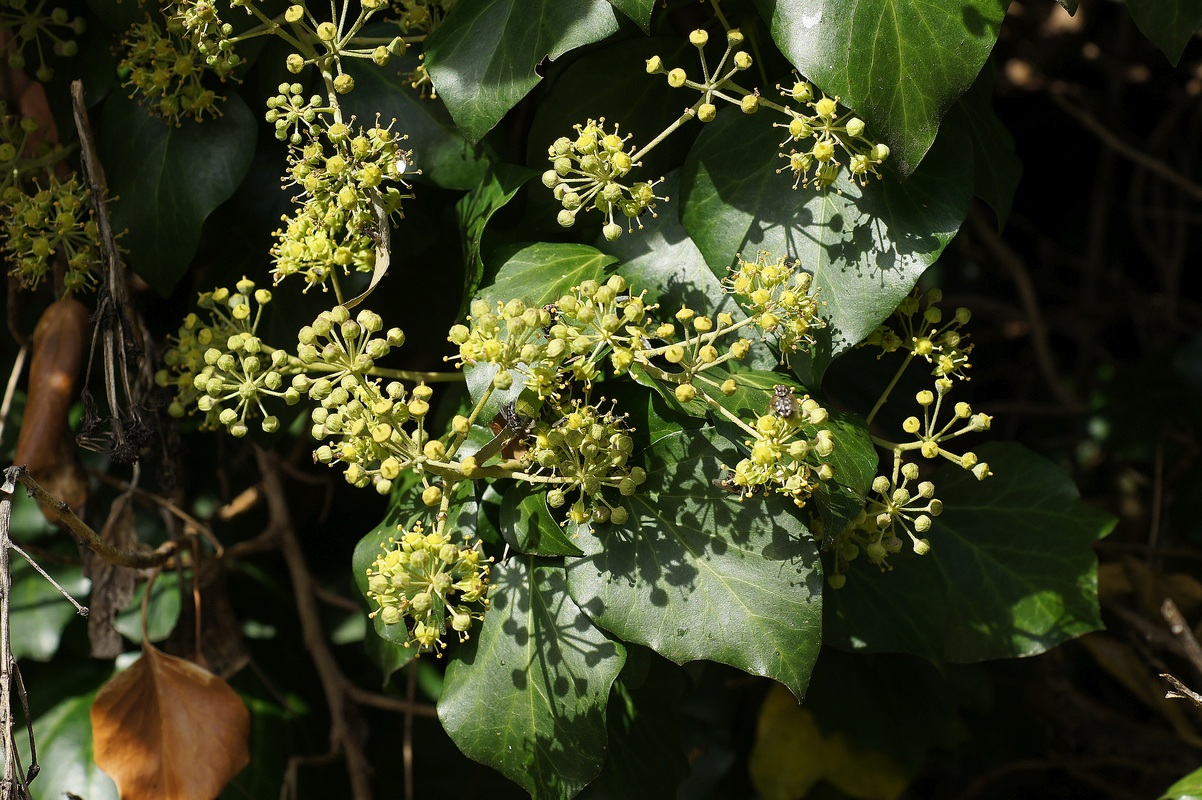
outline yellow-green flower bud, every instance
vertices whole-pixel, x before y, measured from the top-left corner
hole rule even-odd
[[[317,26],[316,31],[318,38],[324,42],[329,42],[334,40],[337,35],[337,26],[331,22],[323,22]]]
[[[668,82],[671,87],[678,88],[684,85],[687,79],[685,71],[680,68],[675,68],[668,73]]]
[[[436,506],[442,501],[442,491],[440,487],[436,486],[430,486],[423,490],[421,497],[423,503],[427,506]]]
[[[295,23],[303,19],[304,13],[304,6],[297,4],[288,7],[285,12],[285,20],[290,23]]]
[[[733,61],[737,69],[744,70],[748,69],[753,65],[753,60],[750,54],[745,51],[739,51],[735,53]]]
[[[693,400],[696,394],[695,388],[690,384],[681,384],[675,387],[674,393],[677,400],[682,403],[687,403]]]
[[[741,111],[745,114],[752,114],[757,112],[759,108],[759,95],[750,95],[744,96],[740,102]]]
[[[706,123],[712,122],[716,117],[717,109],[715,105],[711,103],[702,103],[697,112],[697,117],[701,122]]]
[[[689,39],[690,43],[699,48],[703,47],[707,44],[709,36],[706,30],[698,29],[693,31],[689,35]]]

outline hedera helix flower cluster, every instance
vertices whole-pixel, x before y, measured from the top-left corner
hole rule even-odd
[[[6,40],[6,63],[11,70],[23,70],[31,63],[27,56],[30,50],[35,53],[37,66],[34,73],[39,81],[50,81],[54,70],[47,64],[47,56],[51,54],[63,57],[72,57],[78,53],[78,45],[74,37],[81,35],[86,29],[86,22],[82,16],[72,17],[67,8],[50,4],[43,0],[4,0],[0,5],[0,33]]]
[[[725,364],[745,359],[758,340],[769,340],[785,355],[813,345],[812,331],[821,326],[809,276],[791,262],[759,254],[754,261],[741,260],[727,283],[750,315],[737,321],[726,312],[712,318],[686,306],[668,314],[633,291],[621,276],[584,281],[550,305],[531,306],[516,298],[494,306],[476,300],[466,321],[448,332],[460,365],[497,371],[469,415],[456,415],[442,436],[427,428],[433,389],[418,374],[386,369],[377,364],[405,340],[399,328],[385,329],[378,313],[336,306],[300,330],[294,354],[267,344],[257,333],[272,292],[249,280],[200,295],[203,317],[193,313],[184,320],[156,380],[176,392],[169,411],[178,417],[199,414],[202,425],[245,437],[253,420],[269,434],[281,426],[271,407],[309,401],[315,461],[342,469],[347,482],[388,494],[402,473],[413,472],[421,479],[423,504],[437,509],[433,531],[411,529],[389,544],[370,572],[370,593],[385,624],[407,624],[410,642],[422,650],[439,649],[448,630],[464,635],[486,606],[487,559],[457,531],[446,529],[450,503],[461,480],[512,479],[547,488],[546,503],[567,523],[624,524],[629,511],[617,500],[635,493],[647,477],[638,460],[627,417],[604,394],[605,383],[621,376],[652,380],[680,403],[702,400],[745,432],[750,455],[730,469],[725,487],[748,498],[762,491],[778,491],[803,507],[820,482],[834,476],[827,458],[835,448],[826,410],[812,397],[796,397],[785,386],[755,420],[743,420],[722,406],[721,399],[736,390]],[[523,402],[505,409],[503,430],[484,446],[464,447],[492,392],[510,389],[519,380],[524,386]]]
[[[844,163],[852,179],[864,185],[870,176],[880,177],[879,168],[889,156],[889,146],[867,139],[864,120],[838,108],[838,97],[820,96],[812,84],[795,75],[791,86],[775,85],[786,105],[763,97],[758,88],[745,88],[736,79],[752,67],[754,58],[743,48],[745,37],[738,29],[730,28],[719,13],[725,32],[725,48],[717,63],[707,59],[710,34],[701,28],[688,35],[699,56],[700,73],[692,76],[682,67],[669,68],[658,55],[646,60],[646,73],[666,76],[669,86],[697,91],[699,98],[644,147],[632,146],[629,135],[621,136],[617,122],[609,129],[604,118],[575,125],[575,137],[559,137],[547,150],[551,166],[541,178],[563,207],[556,220],[565,227],[573,226],[581,212],[596,211],[604,218],[603,234],[611,242],[636,225],[641,229],[640,217],[647,213],[655,214],[656,202],[668,200],[654,192],[658,181],[629,181],[629,175],[654,148],[689,121],[714,122],[720,104],[735,105],[748,116],[765,109],[784,115],[787,121],[771,123],[787,132],[781,146],[786,165],[776,171],[794,175],[793,187],[811,186],[823,191],[836,182]]]
[[[0,249],[9,265],[9,272],[25,289],[34,289],[58,268],[62,292],[68,294],[91,288],[95,282],[94,274],[99,260],[99,231],[93,216],[89,192],[75,175],[59,177],[54,169],[67,155],[65,148],[45,141],[35,120],[8,113],[6,105],[0,102]]]
[[[830,586],[837,588],[844,585],[850,562],[863,554],[870,563],[888,569],[888,557],[901,551],[908,540],[913,552],[923,556],[932,547],[925,535],[931,528],[933,518],[942,512],[942,502],[934,497],[935,487],[930,481],[919,481],[921,471],[917,463],[905,459],[917,455],[925,460],[944,459],[970,472],[980,481],[992,475],[989,466],[970,451],[958,454],[947,448],[948,443],[959,436],[990,430],[992,417],[974,412],[968,402],[955,403],[948,415],[945,400],[958,380],[966,380],[972,346],[960,330],[972,318],[969,309],[961,307],[946,322],[940,305],[942,292],[934,288],[907,296],[895,313],[896,328],[883,323],[862,344],[881,348],[883,354],[905,352],[904,360],[866,420],[871,424],[907,368],[918,359],[930,365],[935,390],[920,390],[914,398],[923,416],[909,416],[902,422],[902,432],[911,439],[896,442],[874,435],[874,443],[892,456],[889,473],[875,477],[867,504],[835,538],[829,546],[834,555],[834,569],[827,575]]]

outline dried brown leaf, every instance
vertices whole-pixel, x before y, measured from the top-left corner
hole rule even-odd
[[[26,465],[34,478],[56,497],[81,514],[87,498],[87,477],[80,464],[68,421],[68,414],[76,398],[80,369],[89,331],[87,308],[75,300],[64,297],[46,308],[35,329],[26,406],[13,462]],[[43,508],[43,514],[54,523],[59,520],[53,511]]]
[[[248,762],[249,713],[243,701],[224,681],[191,662],[168,655],[145,643],[142,657],[129,668],[113,677],[98,693],[91,708],[95,763],[117,783],[122,800],[212,800]]]

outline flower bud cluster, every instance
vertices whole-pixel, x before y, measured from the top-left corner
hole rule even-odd
[[[734,77],[752,66],[753,58],[747,51],[740,49],[746,38],[738,29],[727,30],[725,36],[726,48],[718,62],[711,67],[706,58],[705,49],[711,38],[705,29],[696,29],[689,34],[689,41],[698,51],[702,81],[691,80],[683,68],[666,69],[660,56],[654,56],[646,61],[647,74],[665,74],[670,88],[689,88],[700,93],[701,97],[689,112],[703,123],[713,122],[717,114],[717,102],[721,101],[740,106],[743,113],[754,114],[760,109],[759,92],[748,92],[734,83]],[[742,99],[731,95],[731,91],[741,95]]]
[[[814,331],[825,326],[825,321],[818,315],[819,303],[812,285],[812,275],[801,270],[798,260],[781,257],[774,260],[765,251],[759,251],[755,260],[750,262],[740,257],[737,264],[725,280],[723,285],[740,299],[740,303],[754,319],[756,328],[775,337],[782,359],[789,354],[810,349],[815,344]]]
[[[10,274],[17,278],[25,288],[35,288],[49,274],[52,256],[61,255],[65,263],[64,290],[68,293],[82,290],[96,283],[93,273],[99,262],[99,234],[89,200],[89,192],[73,177],[63,182],[51,174],[47,179],[46,188],[36,188],[33,194],[26,195],[16,186],[8,187],[0,204],[4,211],[0,225],[0,244],[10,266]],[[0,142],[0,158],[8,154],[6,144]]]
[[[301,187],[300,206],[293,217],[284,217],[285,227],[276,231],[277,241],[270,250],[274,260],[273,273],[276,283],[293,274],[303,276],[309,288],[318,285],[324,288],[334,272],[372,272],[375,266],[378,225],[383,223],[377,212],[377,204],[385,217],[402,213],[402,200],[412,197],[385,182],[395,182],[406,188],[403,178],[413,155],[400,147],[404,138],[393,133],[390,128],[355,129],[350,125],[337,122],[325,127],[315,125],[307,131],[308,143],[290,148],[290,170],[286,182]]]
[[[447,15],[456,5],[459,0],[394,0],[393,5],[394,12],[399,12],[395,18],[396,23],[403,32],[429,35],[439,27]]]
[[[194,312],[186,317],[171,348],[164,353],[166,368],[156,373],[156,384],[176,389],[176,396],[167,409],[171,415],[180,419],[197,408],[203,415],[202,428],[213,429],[224,426],[233,436],[242,437],[249,432],[249,421],[261,416],[260,428],[269,433],[278,429],[280,420],[268,412],[263,403],[263,397],[282,398],[291,406],[300,400],[299,392],[286,386],[285,377],[297,370],[294,361],[285,351],[269,348],[256,334],[263,308],[273,299],[270,290],[255,288],[254,282],[243,277],[232,292],[226,287],[199,295],[198,306],[208,312],[208,325]]]
[[[0,101],[0,203],[12,204],[16,202],[21,194],[22,183],[32,177],[39,175],[52,176],[52,166],[66,157],[67,150],[62,145],[49,142],[37,135],[39,127],[36,120],[8,113],[7,103]]]
[[[216,0],[177,0],[166,9],[169,30],[187,38],[206,66],[224,81],[236,67],[242,63],[242,59],[233,49],[238,39],[231,24],[222,20],[218,13]],[[248,0],[229,0],[230,7],[244,7],[248,14],[254,13]]]
[[[51,53],[56,56],[71,57],[78,53],[78,45],[73,37],[82,34],[86,28],[86,22],[82,16],[72,17],[65,7],[57,6],[48,8],[44,0],[5,0],[0,7],[0,33],[6,37],[5,47],[6,63],[10,69],[20,71],[28,67],[25,52],[28,46],[32,44],[36,50],[38,66],[34,73],[39,81],[50,81],[54,71],[47,65],[47,56]]]
[[[405,625],[409,634],[404,647],[416,646],[418,653],[445,649],[448,629],[457,633],[461,642],[467,640],[474,620],[482,620],[487,607],[489,560],[484,558],[478,548],[457,545],[441,532],[426,533],[419,521],[408,532],[401,528],[400,540],[390,539],[383,552],[368,570],[368,599],[375,607],[370,616],[381,620],[386,626]]]
[[[604,118],[575,126],[576,138],[560,137],[548,148],[548,157],[554,167],[543,174],[542,182],[563,206],[556,219],[563,227],[572,227],[581,211],[597,210],[606,220],[602,233],[612,242],[622,234],[624,227],[615,220],[625,218],[628,231],[632,222],[642,228],[639,217],[648,212],[655,216],[655,201],[668,199],[656,195],[654,188],[659,181],[627,183],[623,182],[629,172],[638,164],[627,151],[628,136],[620,136],[617,124],[611,133],[606,132]]]
[[[887,562],[888,557],[901,551],[905,544],[902,534],[909,539],[911,548],[917,555],[926,555],[932,545],[925,535],[932,527],[932,519],[942,513],[943,503],[934,497],[935,487],[930,481],[922,481],[911,487],[920,475],[917,464],[896,462],[892,477],[877,476],[871,486],[875,496],[869,498],[865,506],[835,538],[830,546],[835,558],[835,568],[827,578],[832,588],[841,588],[845,583],[850,562],[863,554],[869,563],[879,566],[882,570],[891,568]]]
[[[951,318],[945,318],[941,308],[942,292],[937,287],[923,292],[917,291],[908,296],[899,306],[895,314],[897,331],[883,323],[862,343],[867,346],[879,346],[884,354],[904,349],[913,357],[921,357],[932,365],[932,374],[937,378],[954,378],[969,380],[966,372],[971,366],[969,359],[973,347],[961,329],[971,318],[970,309],[963,307],[957,308]]]
[[[567,509],[567,520],[575,524],[614,522],[620,524],[627,520],[627,510],[622,506],[613,506],[605,499],[602,489],[615,487],[623,497],[633,494],[647,478],[643,468],[628,464],[633,452],[634,444],[624,415],[615,415],[612,403],[608,410],[602,408],[603,401],[592,406],[574,399],[569,406],[557,408],[554,422],[539,422],[533,428],[528,447],[522,458],[524,468],[531,474],[549,474],[558,478],[546,501],[553,509],[565,506],[573,493],[577,497]]]
[[[227,74],[208,67],[201,56],[181,38],[183,33],[179,21],[174,19],[168,23],[168,29],[165,34],[153,20],[149,20],[131,26],[122,42],[125,52],[119,68],[128,72],[128,78],[123,85],[132,89],[131,97],[141,93],[149,102],[149,109],[177,126],[185,116],[199,122],[207,115],[214,118],[223,115],[218,102],[226,99],[202,84],[205,73],[214,73],[223,81]]]
[[[306,132],[317,122],[319,114],[332,112],[321,96],[314,94],[306,100],[303,95],[304,87],[299,83],[281,83],[278,87],[279,94],[267,99],[266,121],[275,127],[275,137],[281,141],[286,141],[295,146],[299,146],[304,140],[301,131],[303,125]]]
[[[833,467],[824,460],[834,452],[834,439],[829,429],[824,426],[830,417],[828,411],[807,394],[798,399],[789,386],[777,385],[766,414],[758,415],[752,427],[754,438],[745,442],[751,454],[737,464],[723,482],[724,487],[745,497],[752,496],[762,491],[774,491],[790,498],[799,508],[804,507],[820,481],[829,480],[834,476]]]
[[[878,168],[889,157],[888,145],[873,142],[865,136],[865,122],[853,114],[839,112],[838,97],[832,99],[824,94],[817,100],[814,86],[799,79],[789,88],[777,87],[784,98],[794,101],[800,108],[789,108],[790,121],[783,123],[774,123],[774,127],[784,128],[788,133],[780,147],[789,146],[789,151],[779,156],[788,160],[787,166],[776,172],[791,171],[795,178],[793,188],[812,184],[819,189],[824,189],[834,183],[843,164],[839,159],[840,150],[847,156],[847,166],[851,177],[861,185],[866,185],[869,176],[881,177]],[[797,144],[806,144],[806,149],[798,149]]]
[[[967,402],[955,403],[952,416],[946,423],[940,424],[940,420],[944,399],[954,386],[953,380],[946,378],[940,378],[935,381],[936,392],[924,390],[917,393],[915,400],[923,410],[923,417],[911,416],[902,422],[904,432],[915,437],[915,441],[907,449],[917,449],[924,458],[931,459],[940,456],[972,472],[979,481],[993,475],[987,463],[979,461],[975,453],[969,452],[958,455],[946,449],[943,444],[951,439],[965,434],[987,431],[991,428],[992,416],[974,412]]]

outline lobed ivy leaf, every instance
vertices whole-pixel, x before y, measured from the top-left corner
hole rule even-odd
[[[478,290],[484,278],[486,267],[484,259],[483,236],[488,223],[497,212],[511,201],[521,186],[535,174],[532,170],[511,165],[499,164],[489,169],[478,186],[458,201],[455,206],[461,234],[465,267],[465,284],[462,304],[457,318],[462,318],[469,300]]]
[[[995,80],[995,70],[990,62],[982,71],[972,86],[949,111],[945,125],[960,127],[968,133],[973,149],[974,194],[988,204],[996,213],[999,231],[1006,223],[1022,173],[1022,163],[1015,152],[1014,138],[1000,120],[993,106],[993,88]]]
[[[755,0],[780,50],[804,76],[866,120],[870,134],[882,138],[892,151],[891,163],[903,177],[913,173],[932,147],[943,115],[974,81],[995,45],[1008,2],[1004,0],[931,0],[921,3],[887,0]]]
[[[527,484],[520,484],[505,493],[501,506],[500,521],[501,531],[506,541],[520,553],[529,555],[548,556],[583,555],[581,551],[552,516],[546,505],[546,491],[535,491]]]
[[[539,306],[556,301],[573,287],[585,280],[605,280],[606,268],[619,260],[614,256],[605,254],[595,248],[583,244],[538,242],[521,246],[504,256],[492,283],[477,294],[491,306],[517,298],[531,306]]]
[[[597,775],[604,761],[606,745],[606,706],[611,687],[625,661],[625,648],[595,627],[569,596],[561,562],[519,555],[495,566],[491,574],[490,608],[479,631],[448,664],[443,692],[438,704],[438,714],[448,735],[466,755],[501,772],[537,798],[572,797]]]
[[[439,96],[469,142],[477,142],[542,79],[536,70],[545,57],[554,60],[569,51],[601,40],[618,30],[618,21],[613,8],[606,0],[477,0],[458,4],[425,44],[426,66]]]
[[[724,274],[738,252],[752,258],[756,250],[799,258],[803,269],[813,272],[829,327],[821,332],[820,349],[807,381],[815,384],[831,358],[860,341],[894,310],[955,234],[967,214],[972,195],[972,148],[963,131],[950,130],[936,143],[935,154],[904,184],[888,176],[862,187],[847,178],[845,169],[837,183],[824,192],[801,188],[794,191],[790,174],[772,175],[772,170],[781,167],[780,132],[758,117],[724,113],[702,132],[683,169],[681,221],[713,270]]]
[[[723,462],[734,458],[730,447],[712,428],[664,436],[648,451],[649,477],[636,494],[624,500],[630,520],[594,530],[582,526],[577,536],[585,557],[568,560],[568,588],[577,604],[599,625],[624,640],[646,645],[677,664],[705,658],[780,681],[799,698],[803,696],[820,646],[822,589],[817,551],[805,527],[783,503],[772,497],[760,502],[742,502],[713,483],[723,477]]]
[[[38,683],[38,690],[44,692],[59,690],[60,702],[32,721],[36,737],[37,761],[42,771],[30,786],[33,800],[48,800],[74,796],[95,800],[118,800],[119,796],[115,782],[95,764],[90,710],[97,689],[85,689],[52,679],[51,683],[61,683],[57,687],[48,685],[44,680]],[[26,769],[31,762],[27,736],[15,735],[21,766]]]
[[[681,745],[675,707],[683,688],[679,668],[643,648],[628,645],[626,665],[611,690],[608,707],[608,745],[605,763],[597,779],[588,786],[582,796],[591,800],[607,800],[676,797],[678,788],[689,772],[690,766]]]
[[[1161,800],[1196,800],[1202,797],[1202,768],[1198,768],[1180,779],[1162,793]]]
[[[231,92],[223,105],[223,117],[198,123],[186,120],[177,127],[149,115],[147,109],[117,91],[106,100],[97,146],[108,177],[113,228],[126,231],[120,245],[128,251],[128,265],[160,294],[167,297],[188,268],[199,243],[203,224],[213,210],[232,195],[250,169],[255,147],[257,127],[253,114],[238,94]]]
[[[654,9],[656,0],[608,0],[612,5],[636,23],[645,33],[649,33],[651,15]]]
[[[1177,66],[1186,46],[1202,25],[1202,0],[1127,0],[1127,5],[1137,26],[1165,55],[1173,66]]]
[[[981,447],[977,454],[991,465],[994,476],[981,483],[960,467],[947,466],[932,479],[945,508],[927,536],[933,545],[927,556],[898,555],[894,570],[885,573],[856,560],[844,588],[828,593],[825,640],[836,647],[867,652],[906,652],[941,661],[961,662],[1034,655],[1102,626],[1097,600],[1097,561],[1090,545],[1113,529],[1115,518],[1083,504],[1072,481],[1055,465],[1019,445],[996,443]]]

